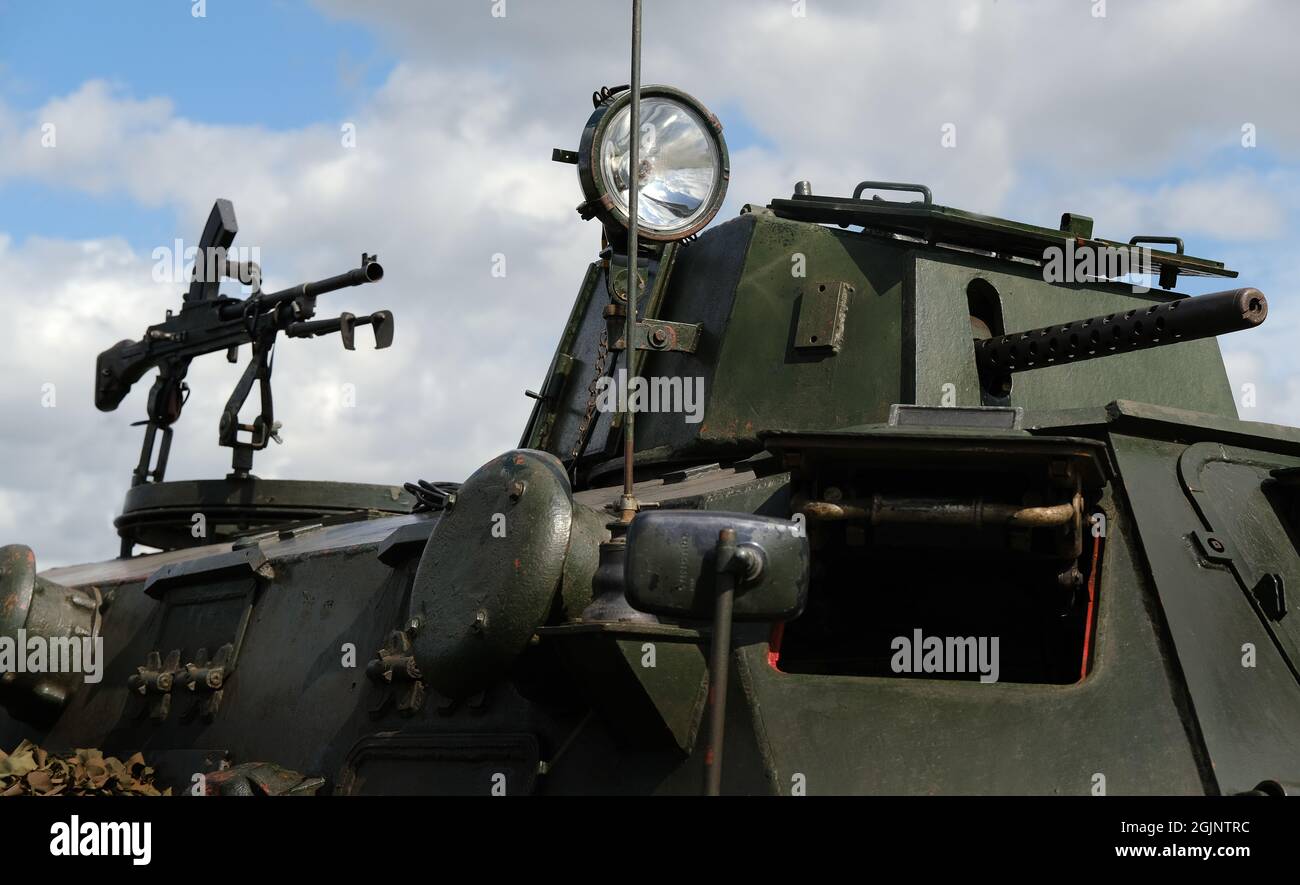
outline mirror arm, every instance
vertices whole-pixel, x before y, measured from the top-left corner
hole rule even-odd
[[[734,596],[739,573],[751,579],[761,570],[761,552],[753,545],[737,545],[735,529],[725,528],[720,531],[715,550],[716,576],[716,595],[710,655],[709,679],[706,704],[708,728],[704,765],[704,792],[706,796],[719,796],[721,792],[722,761]]]

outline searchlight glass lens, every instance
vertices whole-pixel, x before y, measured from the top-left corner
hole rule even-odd
[[[663,234],[688,228],[707,211],[721,177],[719,150],[712,130],[700,115],[682,103],[662,97],[644,97],[641,102],[639,157],[639,193],[638,214],[641,226]],[[609,193],[624,215],[628,215],[630,106],[624,105],[609,124],[600,149],[600,170]]]

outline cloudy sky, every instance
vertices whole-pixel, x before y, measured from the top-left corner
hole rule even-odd
[[[43,567],[116,555],[112,524],[137,456],[149,378],[112,414],[93,409],[94,355],[177,308],[183,284],[154,281],[154,249],[195,241],[214,199],[232,198],[242,230],[235,244],[258,247],[269,289],[350,269],[363,251],[378,252],[388,273],[381,285],[328,295],[321,311],[394,309],[398,334],[391,350],[343,352],[336,339],[284,342],[277,352],[276,403],[285,441],[257,457],[259,475],[401,483],[409,478],[458,479],[517,440],[530,404],[521,391],[538,385],[599,232],[572,211],[580,198],[573,168],[549,162],[551,147],[575,148],[596,87],[627,82],[628,3],[606,0],[138,0],[127,3],[0,1],[0,527],[0,541],[31,544]],[[794,180],[810,179],[818,192],[847,193],[862,178],[925,181],[944,204],[1055,226],[1062,210],[1094,216],[1098,235],[1180,234],[1191,253],[1223,260],[1270,296],[1272,317],[1261,331],[1221,341],[1235,385],[1255,384],[1258,398],[1243,418],[1300,424],[1300,304],[1292,294],[1289,233],[1300,219],[1300,71],[1292,43],[1300,28],[1300,4],[1283,0],[889,0],[646,0],[644,78],[692,91],[723,119],[734,162],[726,219],[743,204],[788,195]],[[215,356],[196,362],[188,376],[194,392],[177,429],[168,479],[223,476],[230,453],[216,446],[217,414],[242,368]],[[944,125],[956,126],[956,147],[940,144]],[[342,405],[343,385],[356,385],[356,407]],[[505,255],[505,277],[492,275],[494,256]]]

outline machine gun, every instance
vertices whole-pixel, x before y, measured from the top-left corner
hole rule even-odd
[[[184,379],[192,358],[224,349],[230,362],[237,362],[239,345],[251,344],[252,358],[221,414],[219,444],[233,449],[231,479],[249,478],[254,452],[265,448],[271,439],[280,442],[270,386],[273,346],[280,331],[295,339],[340,332],[345,349],[354,349],[354,330],[357,325],[372,325],[378,350],[389,346],[393,338],[393,314],[386,310],[359,317],[346,312],[332,319],[314,320],[316,297],[340,289],[380,281],[384,271],[373,255],[362,254],[361,266],[342,274],[271,293],[261,291],[261,270],[256,263],[227,260],[227,253],[238,230],[232,203],[220,198],[214,205],[203,232],[190,285],[178,314],[169,309],[165,321],[149,327],[140,341],[123,340],[99,355],[96,366],[95,406],[102,411],[114,411],[135,384],[151,368],[160,370],[149,394],[147,408],[146,429],[140,459],[133,473],[132,487],[164,480],[173,427],[190,391]],[[261,410],[251,424],[240,423],[238,416],[254,385],[258,384]],[[251,286],[251,294],[243,300],[218,293],[221,279],[238,280]],[[156,464],[152,466],[156,441],[162,433]],[[240,431],[250,435],[241,440]]]
[[[1011,374],[1066,363],[1079,362],[1142,349],[1201,339],[1257,327],[1264,322],[1268,314],[1267,300],[1261,291],[1250,287],[1172,300],[1143,309],[1095,317],[1027,331],[974,340],[975,354],[981,380],[987,390],[998,394],[1009,390]]]

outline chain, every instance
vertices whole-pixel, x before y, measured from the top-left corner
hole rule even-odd
[[[601,331],[596,355],[594,375],[588,387],[589,397],[582,420],[578,428],[577,437],[570,455],[575,471],[578,458],[582,455],[586,448],[599,393],[598,380],[604,376],[609,347],[608,340],[608,330],[606,326]]]

